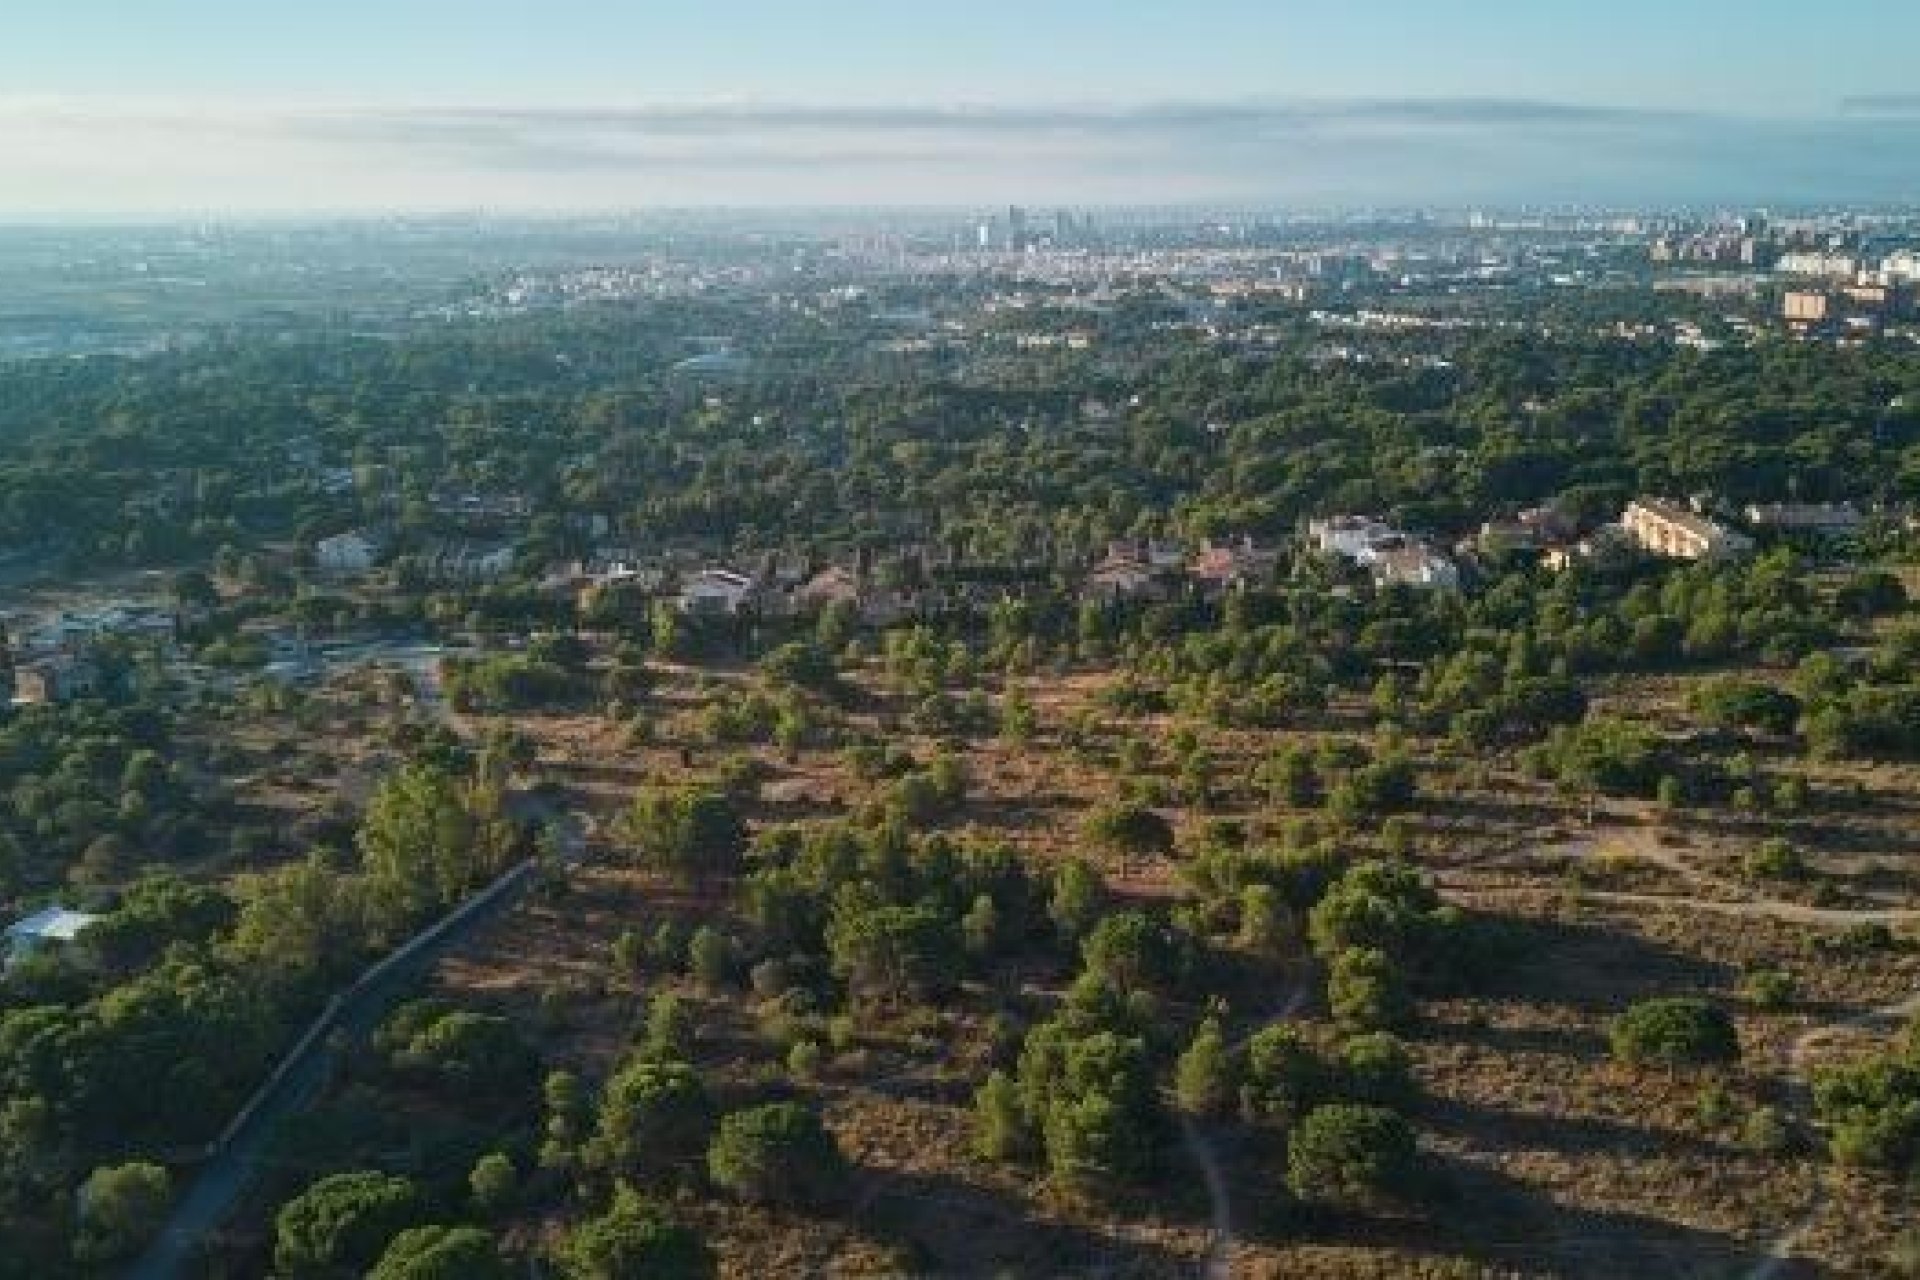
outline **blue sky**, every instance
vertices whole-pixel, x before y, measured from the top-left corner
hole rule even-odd
[[[1660,198],[1920,196],[1913,50],[1920,49],[1920,0],[1155,0],[744,0],[699,5],[663,0],[70,0],[11,6],[0,32],[0,209],[593,206],[669,203],[964,203],[974,199],[1325,201]],[[1887,98],[1872,114],[1844,105],[1857,98]]]

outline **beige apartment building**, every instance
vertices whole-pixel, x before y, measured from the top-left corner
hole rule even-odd
[[[1689,560],[1742,555],[1752,550],[1754,544],[1751,539],[1687,508],[1657,499],[1643,498],[1630,503],[1620,523],[1637,547],[1651,554]]]

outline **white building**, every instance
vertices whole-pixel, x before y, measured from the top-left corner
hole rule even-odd
[[[63,946],[71,943],[88,927],[101,918],[96,915],[72,911],[57,907],[49,907],[10,926],[4,932],[6,957],[9,963],[22,959],[48,946]]]
[[[1383,587],[1400,586],[1429,590],[1457,590],[1460,585],[1459,568],[1454,562],[1426,545],[1417,543],[1380,552],[1371,560],[1370,567],[1376,585]]]
[[[384,544],[377,536],[363,530],[354,530],[319,540],[315,548],[315,561],[321,570],[334,574],[349,575],[366,573],[374,567],[384,550]]]
[[[735,615],[747,608],[757,595],[753,578],[728,569],[710,568],[694,574],[683,583],[678,599],[680,609],[685,613],[705,615]]]
[[[1749,524],[1758,529],[1812,533],[1831,536],[1842,536],[1858,532],[1864,523],[1864,517],[1857,507],[1849,503],[1775,503],[1748,506],[1745,513]]]
[[[1336,556],[1357,563],[1368,563],[1380,550],[1408,541],[1406,535],[1377,519],[1365,516],[1345,515],[1308,522],[1308,537],[1314,548],[1322,554]]]

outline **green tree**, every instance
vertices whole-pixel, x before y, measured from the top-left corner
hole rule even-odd
[[[710,1247],[692,1230],[674,1221],[665,1210],[626,1187],[620,1187],[608,1212],[574,1227],[561,1249],[561,1261],[569,1280],[711,1280],[718,1268]]]
[[[1415,1187],[1418,1175],[1417,1150],[1412,1128],[1397,1111],[1371,1105],[1333,1104],[1311,1110],[1289,1134],[1286,1182],[1293,1194],[1305,1201],[1345,1207],[1369,1207],[1406,1197]]]
[[[840,1197],[849,1173],[839,1146],[814,1112],[797,1103],[772,1103],[729,1114],[722,1121],[708,1153],[708,1173],[718,1187],[746,1201],[822,1205]]]
[[[1098,872],[1082,859],[1072,859],[1063,863],[1054,874],[1048,908],[1048,914],[1061,938],[1069,942],[1075,942],[1091,929],[1096,921],[1106,910],[1108,899],[1105,883]]]
[[[1199,1115],[1218,1115],[1232,1106],[1239,1088],[1235,1063],[1218,1019],[1210,1017],[1204,1021],[1176,1063],[1174,1077],[1174,1095],[1183,1110]]]
[[[1615,1057],[1629,1064],[1694,1065],[1731,1062],[1739,1059],[1739,1042],[1733,1023],[1723,1009],[1707,1001],[1688,997],[1668,997],[1638,1001],[1609,1023],[1608,1036]]]
[[[698,887],[712,879],[738,873],[746,848],[746,826],[729,798],[720,792],[694,790],[669,791],[647,790],[640,793],[622,819],[621,834],[633,844],[642,864]]]
[[[78,1221],[73,1253],[79,1261],[94,1265],[110,1263],[127,1258],[147,1242],[165,1218],[171,1191],[169,1175],[163,1167],[150,1163],[133,1162],[95,1169],[82,1184],[78,1198]]]
[[[504,869],[516,841],[511,824],[505,817],[497,789],[467,784],[436,765],[416,764],[403,768],[382,784],[369,803],[359,835],[359,845],[377,903],[392,927],[401,926],[449,904]]]
[[[395,1236],[368,1275],[368,1280],[509,1280],[513,1273],[501,1256],[494,1238],[486,1231],[472,1227],[432,1225],[406,1229]]]
[[[1389,1031],[1407,1028],[1415,1017],[1415,1007],[1401,969],[1381,950],[1355,946],[1335,955],[1328,978],[1328,1000],[1334,1019],[1350,1031]]]
[[[599,1164],[615,1173],[650,1180],[664,1179],[691,1167],[705,1149],[714,1124],[714,1106],[696,1069],[684,1063],[640,1061],[623,1068],[608,1084],[602,1105],[594,1150]]]
[[[281,1207],[275,1219],[274,1266],[290,1280],[321,1280],[361,1273],[379,1257],[386,1244],[402,1229],[415,1224],[423,1206],[415,1185],[403,1177],[368,1171],[336,1174],[321,1178]]]
[[[511,1207],[519,1193],[519,1173],[512,1158],[504,1152],[494,1151],[480,1157],[469,1172],[468,1183],[470,1198],[475,1209],[484,1216],[491,1218],[499,1216]]]
[[[1012,1078],[1005,1071],[995,1070],[989,1076],[975,1096],[975,1148],[984,1158],[997,1161],[1009,1161],[1025,1157],[1031,1150],[1032,1134],[1019,1100],[1019,1092]]]

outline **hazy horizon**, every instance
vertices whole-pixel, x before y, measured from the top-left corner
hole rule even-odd
[[[657,208],[951,207],[990,204],[1317,206],[1456,204],[1615,205],[1920,200],[1920,102],[1904,52],[1920,43],[1920,9],[1883,0],[1840,0],[1815,16],[1779,1],[1692,4],[1381,0],[1335,12],[1308,3],[1205,0],[1178,8],[1068,0],[1041,7],[994,0],[912,15],[862,0],[799,6],[744,0],[718,12],[677,2],[618,8],[566,0],[531,7],[506,0],[344,0],[319,12],[261,13],[234,0],[186,0],[166,7],[87,0],[12,18],[0,69],[0,216],[593,212]]]

